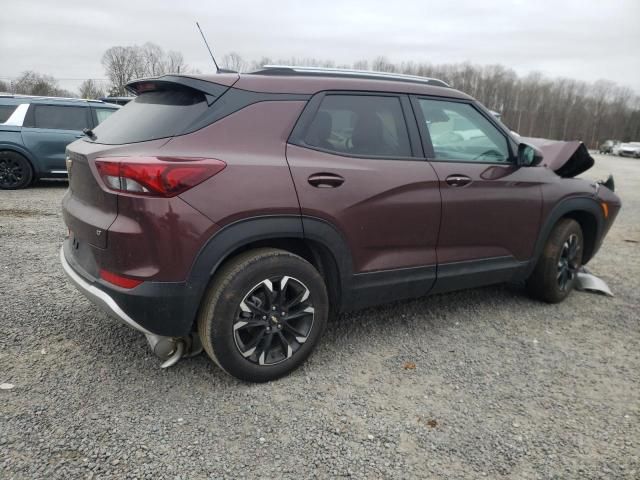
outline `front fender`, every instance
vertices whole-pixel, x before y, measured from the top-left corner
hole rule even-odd
[[[534,251],[534,255],[527,270],[527,277],[531,274],[541,254],[553,228],[560,219],[571,214],[583,212],[590,215],[595,219],[596,227],[595,237],[592,251],[588,252],[588,256],[584,262],[585,264],[593,257],[600,245],[605,229],[605,222],[602,208],[595,197],[576,197],[563,200],[554,207],[543,221],[542,226],[535,244]]]

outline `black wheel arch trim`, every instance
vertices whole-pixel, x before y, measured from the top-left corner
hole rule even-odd
[[[222,264],[226,260],[241,248],[256,242],[273,239],[278,240],[288,239],[307,240],[321,245],[332,257],[340,283],[336,290],[338,294],[350,283],[353,269],[350,253],[345,239],[339,231],[328,222],[318,218],[295,215],[267,215],[243,219],[225,226],[214,234],[201,249],[193,263],[186,283],[195,291],[196,296],[200,299],[213,276]]]
[[[538,235],[534,248],[534,254],[527,270],[527,274],[531,274],[542,252],[552,230],[559,220],[572,214],[581,212],[589,214],[595,219],[596,229],[592,250],[588,255],[583,261],[584,265],[597,253],[605,232],[605,221],[601,207],[596,197],[576,197],[563,200],[555,206],[543,221],[543,225]]]

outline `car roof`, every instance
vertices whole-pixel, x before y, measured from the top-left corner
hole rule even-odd
[[[104,107],[116,109],[120,107],[116,106],[118,105],[108,104],[100,100],[73,98],[38,96],[11,94],[6,94],[0,93],[0,105],[15,105],[27,103],[42,104],[49,104],[70,106],[71,105],[88,105]]]

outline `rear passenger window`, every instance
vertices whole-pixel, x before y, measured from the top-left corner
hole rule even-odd
[[[88,127],[87,114],[87,109],[83,107],[45,105],[44,105],[34,105],[35,108],[33,120],[33,126],[37,128],[52,129],[77,130],[82,130]]]
[[[327,95],[322,102],[304,137],[304,144],[344,155],[397,157],[408,157],[412,154],[406,125],[399,98],[391,96],[351,95]]]

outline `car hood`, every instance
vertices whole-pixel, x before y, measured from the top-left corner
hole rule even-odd
[[[521,137],[522,141],[539,149],[543,155],[542,165],[552,170],[561,177],[570,178],[580,174],[591,168],[594,164],[594,160],[589,153],[585,145],[580,141],[560,141],[538,138],[527,138]]]

